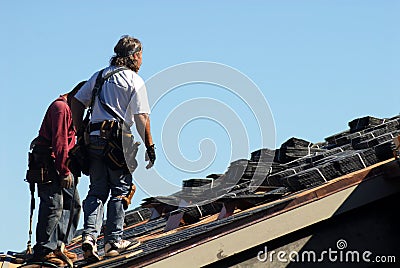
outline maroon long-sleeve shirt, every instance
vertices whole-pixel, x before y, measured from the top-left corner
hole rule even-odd
[[[52,145],[52,156],[55,160],[55,167],[59,173],[60,176],[67,176],[70,172],[67,166],[68,151],[75,145],[75,132],[72,120],[72,114],[69,106],[64,98],[61,96],[53,102],[48,108],[39,131],[39,136],[40,136],[51,143],[47,145]]]

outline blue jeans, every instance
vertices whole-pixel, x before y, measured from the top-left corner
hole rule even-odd
[[[96,241],[100,233],[103,222],[104,206],[107,201],[107,217],[105,233],[105,242],[113,241],[117,242],[122,239],[125,212],[123,206],[122,199],[117,197],[129,194],[132,184],[132,175],[123,169],[113,170],[108,167],[104,161],[102,155],[104,146],[106,145],[107,141],[97,136],[90,136],[89,154],[90,164],[90,182],[88,195],[83,202],[84,220],[84,229],[81,237],[90,236]]]
[[[79,194],[76,189],[74,196],[74,188],[66,189],[62,188],[59,181],[57,180],[47,184],[38,184],[38,193],[40,200],[38,219],[36,230],[36,243],[33,249],[36,256],[43,256],[58,248],[62,242],[69,244],[74,237],[79,221],[81,208]],[[70,230],[67,239],[66,234],[71,214],[73,214]],[[72,199],[73,201],[74,205],[73,212],[71,209]]]

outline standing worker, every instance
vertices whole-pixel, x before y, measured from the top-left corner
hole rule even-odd
[[[64,249],[65,244],[70,243],[75,234],[79,221],[81,205],[78,192],[76,191],[77,177],[74,177],[69,168],[67,163],[69,150],[75,145],[75,130],[73,126],[72,115],[70,107],[73,96],[81,87],[87,81],[82,81],[70,92],[62,95],[50,104],[46,112],[40,128],[38,137],[33,140],[31,145],[32,153],[32,157],[30,160],[30,170],[33,166],[45,168],[45,172],[41,171],[47,176],[39,176],[27,176],[27,180],[33,185],[37,183],[40,201],[38,219],[36,230],[36,243],[33,249],[33,256],[30,262],[49,262],[61,266],[66,265],[65,258],[66,257],[73,261],[77,258],[77,255]],[[33,174],[31,169],[29,174]]]
[[[148,161],[147,169],[152,167],[156,159],[154,146],[150,129],[150,109],[148,101],[146,88],[143,80],[137,73],[142,65],[142,43],[137,39],[130,36],[122,36],[114,48],[115,55],[111,57],[109,66],[93,75],[75,96],[72,105],[73,118],[76,128],[82,128],[84,110],[89,107],[91,114],[90,123],[85,128],[89,138],[87,147],[88,151],[90,180],[89,191],[86,198],[83,202],[84,220],[84,225],[82,237],[82,249],[86,260],[91,261],[99,260],[97,249],[97,239],[100,233],[103,222],[104,206],[108,199],[106,223],[104,238],[104,248],[105,256],[115,256],[140,244],[138,240],[130,241],[122,240],[125,211],[130,203],[135,189],[132,180],[132,174],[135,168],[136,160],[125,158],[122,150],[133,145],[133,139],[130,129],[134,123],[139,134],[146,147],[146,161]],[[127,137],[129,142],[122,145],[122,137]],[[133,160],[135,164],[131,167],[127,168]]]

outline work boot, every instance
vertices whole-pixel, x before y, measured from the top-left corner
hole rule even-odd
[[[90,236],[86,236],[83,238],[82,247],[84,258],[85,260],[91,262],[99,261],[100,259],[100,258],[97,251],[97,245],[95,240]]]
[[[69,251],[65,248],[63,252],[63,254],[67,257],[72,261],[73,261],[73,262],[77,260],[77,254]],[[54,252],[57,257],[61,258],[62,256],[61,251],[56,251]]]
[[[130,250],[140,245],[140,241],[139,241],[135,239],[131,241],[125,240],[121,240],[117,242],[107,242],[105,246],[105,256],[110,257],[116,256],[125,251]]]
[[[68,264],[66,263],[57,256],[56,255],[54,252],[52,252],[46,255],[42,258],[42,261],[47,262],[54,264],[58,266],[64,266]]]
[[[63,261],[63,260],[57,257],[54,253],[55,252],[51,252],[45,255],[33,254],[33,256],[29,259],[27,260],[27,264],[41,264],[48,263],[52,264],[56,266],[64,266],[68,264]]]
[[[65,248],[64,253],[67,257],[73,261],[76,261],[77,259],[78,258],[76,253],[72,252],[67,249],[66,250]]]

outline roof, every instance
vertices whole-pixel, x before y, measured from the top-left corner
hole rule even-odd
[[[225,172],[220,174],[211,174],[205,178],[191,179],[185,180],[181,191],[169,196],[150,197],[143,200],[141,206],[127,212],[125,218],[124,239],[138,238],[141,242],[140,246],[125,254],[88,265],[82,261],[79,232],[68,248],[81,257],[74,265],[81,267],[134,267],[151,266],[170,267],[170,265],[189,260],[196,267],[204,266],[252,247],[328,218],[336,214],[356,207],[363,203],[370,202],[400,190],[400,184],[386,186],[394,182],[387,179],[400,176],[400,168],[393,154],[395,147],[394,140],[400,133],[400,117],[380,118],[367,116],[353,120],[348,123],[348,129],[325,138],[323,142],[313,143],[298,138],[292,137],[275,150],[265,148],[252,152],[250,159],[239,159],[231,163]],[[371,195],[360,195],[355,199],[350,198],[356,189],[375,193]],[[103,237],[98,240],[99,253],[103,256]],[[293,219],[299,213],[307,217]],[[212,202],[204,200],[204,196],[211,197]]]

